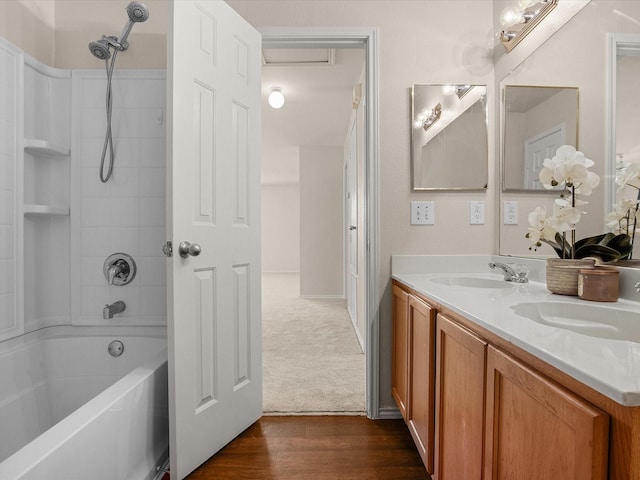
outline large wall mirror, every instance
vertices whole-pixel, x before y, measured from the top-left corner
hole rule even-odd
[[[533,86],[521,85],[504,85],[502,92],[502,115],[501,119],[502,137],[502,186],[504,191],[545,191],[537,176],[545,158],[551,158],[560,145],[569,144],[578,148],[578,87]]]
[[[411,120],[412,162],[412,189],[417,190],[478,190],[487,188],[488,174],[487,110],[486,99],[486,85],[414,85],[412,89],[412,116]]]
[[[623,129],[633,129],[638,117],[640,109],[637,92],[637,74],[631,65],[618,69],[618,62],[635,61],[621,57],[627,53],[617,51],[608,40],[613,32],[618,35],[640,35],[640,1],[609,0],[601,2],[590,2],[550,38],[500,78],[500,90],[509,85],[567,85],[579,88],[579,121],[578,130],[579,150],[596,163],[592,170],[600,176],[602,182],[586,200],[590,203],[583,208],[586,213],[577,226],[577,237],[581,238],[606,232],[606,220],[615,190],[615,166],[616,154],[631,156],[635,146],[640,143],[636,134],[629,139],[633,143],[622,144]],[[539,205],[551,208],[554,195],[540,195],[537,191],[513,189],[500,191],[501,209],[506,201],[518,203],[518,224],[504,224],[502,210],[499,214],[499,252],[504,255],[525,256],[555,256],[553,251],[542,248],[535,252],[529,251],[529,242],[524,237],[528,227],[527,215]],[[625,118],[617,117],[619,135],[615,135],[615,128],[608,129],[616,110],[624,109]],[[616,75],[620,90],[616,97],[611,91]],[[637,240],[633,259],[640,257]],[[628,75],[625,88],[621,84]],[[518,51],[518,47],[506,57]]]

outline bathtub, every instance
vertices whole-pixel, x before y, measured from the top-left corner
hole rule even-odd
[[[168,454],[168,417],[166,329],[159,327],[65,327],[46,328],[0,343],[0,480],[145,480],[154,478],[157,467],[165,461]],[[120,340],[124,346],[123,354],[114,358],[108,351],[108,345],[114,340]]]

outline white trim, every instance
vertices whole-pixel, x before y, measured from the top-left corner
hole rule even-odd
[[[616,103],[617,101],[616,89],[617,81],[617,60],[618,52],[621,50],[623,55],[640,52],[640,34],[633,34],[608,33],[608,53],[606,79],[606,106],[608,114],[606,119],[605,138],[605,143],[608,147],[605,154],[606,163],[604,184],[605,190],[605,212],[609,212],[613,210],[613,206],[616,201],[615,175],[616,155],[616,125],[615,121],[617,113]]]
[[[365,192],[364,221],[365,244],[367,249],[366,260],[366,289],[365,310],[367,347],[366,352],[366,402],[367,416],[373,419],[380,418],[379,371],[379,325],[378,304],[379,248],[378,155],[379,138],[378,133],[378,72],[378,29],[374,27],[263,27],[258,29],[263,36],[263,44],[272,47],[354,48],[364,46],[366,53],[366,84],[367,88],[366,133]]]

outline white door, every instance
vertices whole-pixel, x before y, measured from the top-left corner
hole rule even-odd
[[[564,123],[535,136],[529,139],[525,140],[525,159],[524,182],[524,188],[531,190],[546,190],[539,179],[539,173],[542,167],[545,158],[552,158],[559,146],[565,144],[566,131],[566,127]]]
[[[260,263],[260,62],[261,36],[223,1],[205,0],[177,0],[172,2],[172,27],[169,34],[168,87],[168,171],[171,179],[168,189],[168,229],[173,246],[173,256],[169,259],[168,290],[169,395],[170,429],[170,467],[172,480],[183,478],[259,418],[262,413]],[[201,246],[201,254],[181,257],[178,246],[184,241]]]
[[[347,243],[346,250],[347,254],[346,269],[346,284],[347,306],[350,317],[357,330],[357,292],[358,270],[358,197],[357,174],[357,133],[355,116],[354,116],[349,136],[349,143],[347,151],[346,166],[346,233]]]

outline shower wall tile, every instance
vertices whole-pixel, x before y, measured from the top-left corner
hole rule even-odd
[[[14,216],[14,198],[13,191],[9,190],[0,190],[0,225],[12,225]]]
[[[140,211],[140,225],[146,227],[151,226],[155,227],[164,226],[166,221],[165,216],[166,214],[164,198],[154,197],[150,198],[142,198],[140,201],[141,206]]]
[[[80,193],[83,198],[100,197],[108,197],[109,193],[109,187],[101,182],[99,176],[99,160],[93,166],[82,166],[81,171],[81,186]]]
[[[114,168],[112,177],[108,183],[109,183],[110,192],[111,196],[124,197],[136,197],[140,196],[140,177],[141,173],[139,168],[131,168],[118,164],[118,169]]]
[[[77,287],[80,292],[73,324],[166,325],[166,259],[161,251],[166,239],[165,217],[166,165],[165,130],[165,80],[156,72],[127,71],[114,74],[114,106],[112,120],[115,160],[113,176],[105,185],[99,181],[98,172],[105,134],[104,74],[96,72],[77,72],[75,98],[78,111],[74,113],[82,124],[76,131],[80,134],[75,140],[79,157],[75,163],[82,184],[78,189],[76,211],[82,212],[79,226],[81,255]],[[127,253],[133,257],[138,269],[135,279],[127,286],[108,286],[102,270],[107,255],[117,252]],[[121,299],[127,306],[125,312],[109,320],[102,320],[103,306]]]
[[[0,225],[0,259],[12,259],[14,252],[14,234],[13,225]]]
[[[140,195],[144,197],[160,197],[164,198],[166,188],[166,174],[164,168],[147,168],[144,170],[144,174],[140,180]]]
[[[81,229],[80,244],[81,242],[81,254],[83,257],[90,256],[100,256],[105,259],[110,254],[109,247],[109,226],[103,226],[101,227],[86,227]]]
[[[140,145],[140,167],[158,167],[165,168],[166,162],[166,146],[164,141],[160,141],[157,139],[141,139],[139,143]]]
[[[109,225],[113,227],[138,227],[140,224],[140,201],[136,198],[118,198],[111,195],[110,202],[110,206]]]
[[[14,325],[15,310],[14,309],[14,294],[8,294],[6,295],[0,295],[0,331],[11,329]]]
[[[83,201],[81,209],[81,225],[84,227],[98,227],[104,224],[104,219],[108,217],[110,203],[108,198],[103,198],[97,197],[93,198],[89,197]]]
[[[140,228],[136,226],[134,227],[112,227],[110,230],[109,245],[110,243],[110,251],[114,253],[119,252],[126,253],[133,256],[135,260],[144,250],[141,251],[140,246]]]
[[[81,263],[81,284],[87,286],[102,286],[105,284],[103,272],[103,265],[105,258],[101,256],[99,257],[83,257],[83,261]]]
[[[12,259],[8,260],[0,260],[0,272],[3,272],[0,276],[0,295],[11,294],[14,292],[14,263]]]

